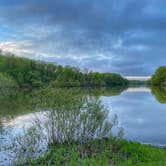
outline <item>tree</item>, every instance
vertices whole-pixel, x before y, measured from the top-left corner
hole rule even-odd
[[[166,67],[164,66],[162,66],[158,68],[155,73],[152,77],[150,82],[152,85],[165,86],[166,86]]]
[[[1,73],[0,74],[0,87],[1,89],[6,88],[10,88],[8,87],[14,88],[12,87],[17,87],[17,85],[15,81],[9,76],[7,74]]]
[[[127,85],[128,81],[118,74],[112,73],[107,73],[89,72],[87,69],[85,72],[81,72],[79,68],[67,66],[64,67],[60,65],[55,65],[51,63],[42,62],[20,57],[16,57],[12,55],[8,54],[10,55],[0,55],[0,72],[3,72],[7,74],[13,79],[15,80],[20,87],[24,87],[28,88],[35,87],[45,87],[51,85],[55,87],[77,87],[81,86],[88,87],[114,86],[119,85]]]

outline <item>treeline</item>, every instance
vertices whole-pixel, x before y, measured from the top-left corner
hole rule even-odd
[[[20,57],[16,57],[13,55],[2,55],[1,53],[0,58],[0,70],[1,76],[5,77],[5,79],[10,79],[11,82],[11,78],[17,83],[19,87],[44,87],[48,86],[59,87],[98,87],[105,86],[128,85],[128,80],[123,78],[121,75],[113,73],[107,73],[89,72],[88,70],[83,72],[79,69],[75,67],[65,66],[64,68],[63,66],[45,62],[32,60],[30,59]]]
[[[149,84],[155,86],[166,86],[166,66],[162,66],[158,68],[152,77],[149,81]]]

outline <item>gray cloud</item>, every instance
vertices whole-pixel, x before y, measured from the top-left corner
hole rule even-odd
[[[163,65],[166,59],[165,55],[166,29],[166,14],[164,6],[166,6],[166,2],[162,0],[108,0],[69,0],[71,1],[65,0],[34,0],[16,0],[14,1],[8,0],[6,1],[0,2],[0,23],[7,26],[12,30],[15,29],[15,40],[8,33],[10,42],[18,43],[18,46],[12,51],[20,49],[25,50],[19,52],[23,54],[23,56],[26,49],[26,56],[35,57],[51,61],[56,61],[62,64],[69,64],[79,66],[83,68],[87,67],[93,70],[103,72],[107,72],[111,71],[115,72],[119,72],[124,75],[151,75],[159,65]],[[20,41],[25,41],[30,44],[19,45]],[[8,47],[12,47],[10,44]]]

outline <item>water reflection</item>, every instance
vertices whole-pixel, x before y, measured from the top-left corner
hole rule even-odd
[[[132,92],[130,93],[135,92],[139,93],[142,92],[151,92],[151,89],[146,87],[130,87],[128,88],[127,88],[126,92]]]
[[[114,87],[109,87],[95,88],[91,88],[86,90],[86,94],[89,94],[96,97],[105,96],[115,96],[119,95],[124,91],[128,89],[128,87],[124,86],[116,86]]]
[[[166,92],[166,88],[160,88],[152,87],[151,89],[144,87],[132,87],[128,88],[124,87],[116,87],[112,88],[82,89],[81,88],[61,89],[51,89],[34,90],[30,92],[24,91],[17,91],[17,90],[10,92],[9,91],[1,93],[0,98],[0,136],[1,146],[9,144],[11,138],[15,137],[15,135],[23,131],[23,127],[31,127],[36,117],[35,124],[37,126],[36,131],[42,134],[49,143],[72,141],[85,141],[97,137],[101,138],[109,135],[112,128],[112,119],[117,115],[120,126],[122,126],[124,130],[124,138],[130,140],[135,140],[144,143],[150,143],[150,144],[166,146],[166,140],[165,127],[166,123],[165,119],[166,115]],[[4,155],[4,152],[0,152],[1,161]],[[31,145],[31,141],[30,141],[25,144],[27,147]],[[38,115],[34,117],[34,113]]]
[[[53,96],[56,91],[56,89],[53,89],[49,88],[51,89],[38,90],[30,91],[32,92],[27,91],[23,91],[13,90],[13,91],[9,93],[10,92],[5,93],[3,90],[3,95],[0,90],[0,117],[6,117],[4,118],[10,117],[10,118],[25,114],[29,113],[33,111],[34,111],[35,106],[39,106],[40,107],[46,103],[46,99],[48,95]],[[71,91],[76,94],[76,93],[80,95],[80,96],[84,96],[88,94],[88,95],[98,97],[98,98],[101,96],[109,96],[120,95],[121,92],[127,88],[125,87],[114,87],[112,88],[103,88],[89,89],[73,88],[69,89],[65,88],[63,90],[67,93],[69,93]],[[51,102],[52,100],[48,101],[47,102]]]
[[[3,133],[3,129],[2,120],[0,117],[0,133]]]
[[[159,101],[161,103],[166,103],[166,87],[151,87],[152,93],[155,97],[157,101]]]
[[[142,143],[152,144],[153,145],[166,147],[166,135],[165,131],[166,119],[165,120],[166,114],[166,104],[161,104],[161,100],[156,100],[156,99],[148,88],[143,91],[142,89],[130,88],[130,90],[128,90],[124,91],[121,95],[113,97],[101,97],[104,104],[110,110],[110,114],[109,117],[113,116],[111,115],[117,114],[118,116],[118,120],[121,126],[123,127],[124,131],[124,138],[128,140],[132,140],[141,142]],[[156,91],[154,92],[158,92],[160,97],[163,96],[161,92],[162,91]],[[166,101],[162,100],[163,103]]]
[[[36,111],[36,110],[49,109],[53,106],[52,105],[56,103],[58,107],[61,104],[54,101],[57,97],[59,95],[55,95],[57,90],[55,89],[47,89],[43,90],[35,90],[30,92],[24,91],[13,90],[11,91],[7,90],[6,93],[3,89],[3,93],[0,93],[0,132],[3,131],[3,125],[8,123],[8,122],[12,121],[12,119],[25,114],[31,113]],[[133,93],[138,92],[142,93],[145,92],[150,93],[150,90],[151,91],[157,101],[161,103],[166,103],[166,88],[162,88],[152,87],[151,89],[144,87],[138,87],[140,88],[134,87],[129,88],[125,87],[115,87],[111,88],[105,88],[87,89],[75,88],[67,89],[63,89],[66,93],[77,94],[76,98],[78,99],[82,97],[87,95],[95,97],[95,99],[100,99],[101,96],[109,97],[110,96],[116,96],[121,95],[122,92],[127,92]],[[132,99],[134,100],[135,95]],[[122,105],[120,102],[119,100],[119,104]],[[72,97],[73,103],[74,101]]]
[[[53,94],[57,93],[55,89],[36,90],[29,92],[25,91],[11,90],[13,91],[6,90],[6,94],[4,88],[2,92],[2,90],[0,90],[0,128],[2,128],[4,121],[1,120],[6,118],[5,122],[7,123],[7,121],[18,116],[33,112],[35,112],[37,107],[41,109],[47,104],[47,105],[52,104],[49,102],[53,102],[52,98],[58,98]],[[73,91],[73,94],[79,94],[79,96],[85,96],[87,95],[92,96],[98,99],[102,96],[108,96],[106,97],[112,96],[116,96],[121,95],[122,92],[132,92],[130,93],[139,92],[150,92],[151,91],[157,101],[161,103],[166,103],[166,88],[162,87],[151,87],[151,90],[150,88],[142,87],[137,88],[137,87],[132,88],[134,87],[129,88],[125,87],[115,87],[111,88],[106,88],[86,89],[76,88],[68,89],[64,89],[65,93],[70,93],[70,91]],[[50,96],[52,96],[50,100],[46,102],[46,99]]]

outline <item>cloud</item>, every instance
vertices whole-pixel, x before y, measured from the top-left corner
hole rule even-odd
[[[2,0],[0,3],[0,23],[6,28],[0,28],[0,39],[2,48],[23,56],[33,57],[51,61],[56,61],[64,65],[68,64],[78,66],[82,68],[87,67],[93,70],[103,72],[119,72],[124,75],[151,75],[157,67],[163,64],[166,59],[165,55],[166,31],[166,13],[164,7],[166,4],[163,0],[155,0],[151,1],[147,0],[102,0],[104,1],[98,0],[60,0],[34,0],[17,0],[13,1],[9,0]]]

